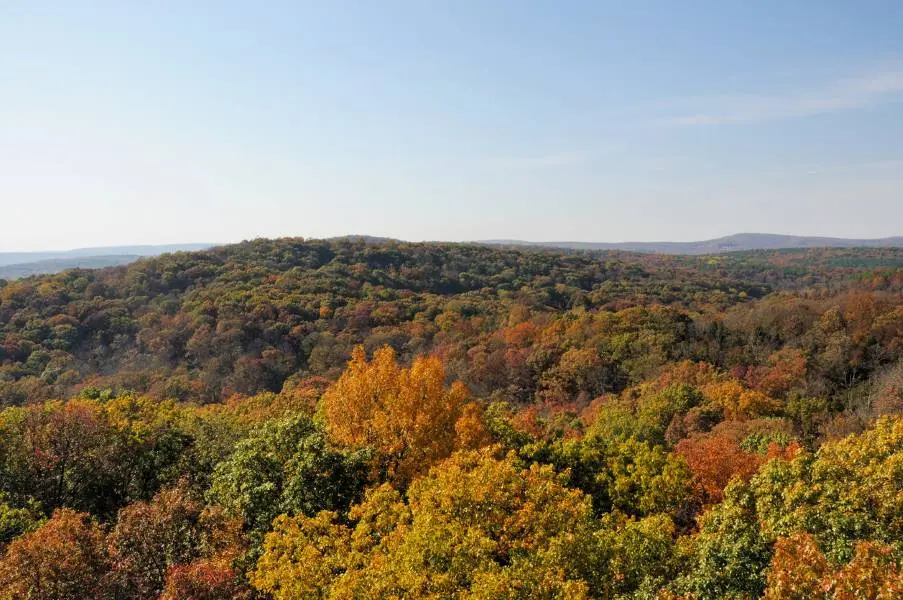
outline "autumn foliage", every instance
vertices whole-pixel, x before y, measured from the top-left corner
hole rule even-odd
[[[35,531],[13,541],[0,562],[0,586],[4,597],[14,600],[73,600],[87,598],[108,598],[113,589],[111,578],[113,563],[102,529],[91,516],[68,509],[58,509],[45,524]]]
[[[186,565],[175,566],[168,571],[163,592],[160,596],[160,600],[223,600],[230,599],[239,600],[250,599],[254,597],[253,592],[248,586],[242,583],[239,576],[232,568],[229,562],[221,559],[217,560],[202,559]]]
[[[444,366],[438,357],[417,358],[409,368],[399,367],[394,351],[388,346],[375,351],[372,361],[367,360],[363,347],[358,346],[355,350],[346,370],[336,383],[323,394],[322,407],[331,434],[339,443],[374,448],[384,460],[390,481],[407,482],[458,448],[481,443],[484,437],[478,430],[480,425],[467,388],[458,381],[447,387]]]
[[[681,440],[675,448],[675,452],[686,460],[700,489],[702,501],[707,504],[717,504],[723,500],[723,492],[730,480],[735,477],[748,481],[757,470],[763,459],[754,453],[745,451],[733,440],[726,436],[702,434],[693,438]]]
[[[901,462],[903,439],[903,250],[878,249],[757,252],[695,257],[502,248],[477,245],[286,239],[253,241],[198,253],[161,256],[116,269],[84,270],[0,283],[0,599],[16,600],[257,600],[383,598],[689,600],[812,598],[888,600],[902,597]]]
[[[830,564],[810,534],[797,534],[789,538],[781,538],[776,542],[774,554],[768,576],[768,585],[764,597],[768,600],[801,600],[813,598],[832,598],[838,600],[885,600],[903,596],[903,573],[891,547],[869,542],[861,542],[857,544],[852,558],[847,564],[836,566]]]

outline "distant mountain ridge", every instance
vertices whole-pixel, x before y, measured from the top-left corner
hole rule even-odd
[[[534,246],[556,248],[591,250],[619,250],[649,253],[678,254],[696,255],[755,250],[766,250],[812,248],[903,247],[903,236],[871,239],[862,239],[751,233],[741,233],[709,240],[686,242],[623,242],[619,243],[589,242],[534,242],[518,240],[482,240],[477,243],[511,246]]]
[[[136,255],[103,255],[58,259],[48,259],[24,263],[20,263],[0,266],[0,279],[12,280],[33,275],[58,273],[66,270],[75,268],[90,269],[124,265],[135,261],[143,257]]]
[[[134,256],[141,257],[154,256],[170,252],[203,250],[218,245],[210,243],[190,243],[186,244],[146,245],[111,246],[105,247],[90,247],[59,251],[11,252],[0,252],[0,266],[27,263],[48,260],[61,260],[79,258],[116,255],[121,256]]]
[[[205,250],[216,244],[193,243],[193,244],[145,245],[82,248],[64,251],[0,252],[0,279],[15,279],[33,275],[57,273],[71,268],[98,268],[128,264],[144,257],[149,257],[172,252]]]

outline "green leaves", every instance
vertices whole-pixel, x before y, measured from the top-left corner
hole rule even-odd
[[[37,502],[32,499],[26,501],[24,507],[18,507],[10,505],[5,494],[0,493],[0,550],[15,538],[21,535],[32,531],[40,526],[45,519]]]
[[[773,536],[784,536],[801,531],[811,532],[834,563],[850,560],[857,540],[869,539],[894,545],[902,552],[903,528],[903,461],[900,450],[903,446],[903,419],[882,418],[870,430],[862,434],[824,445],[815,455],[803,454],[791,462],[771,461],[752,482],[763,523],[763,529]]]
[[[659,513],[677,513],[692,498],[692,475],[684,460],[660,447],[630,438],[623,440],[604,438],[594,432],[582,439],[547,442],[525,446],[520,453],[526,460],[549,463],[564,473],[570,486],[583,490],[593,498],[593,505],[597,515],[614,510],[633,516],[644,516]]]
[[[881,551],[899,561],[903,556],[903,519],[900,509],[903,504],[903,465],[900,450],[903,446],[903,419],[880,419],[872,429],[862,434],[824,445],[815,455],[804,453],[790,461],[772,459],[747,485],[737,479],[726,489],[724,501],[702,517],[700,533],[693,540],[695,558],[691,571],[681,580],[684,587],[702,598],[757,596],[765,589],[766,568],[772,559],[773,545],[777,539],[805,534],[803,546],[782,546],[784,553],[812,555],[810,564],[823,552],[827,562],[818,578],[827,573],[828,565],[844,565],[855,557],[863,540],[887,546]],[[772,565],[772,572],[787,568],[786,581],[775,586],[798,586],[806,576],[799,568],[778,563]]]
[[[297,515],[301,514],[312,515],[321,510],[343,510],[359,498],[367,479],[369,454],[365,451],[340,451],[330,447],[322,431],[306,415],[294,415],[265,424],[239,443],[231,457],[217,466],[207,497],[210,502],[223,506],[229,513],[242,518],[250,531],[265,532],[269,529],[274,518],[281,514]]]
[[[702,518],[700,533],[693,540],[694,562],[685,576],[678,585],[693,593],[701,600],[715,600],[725,598],[754,598],[760,596],[765,587],[765,571],[771,558],[772,547],[767,537],[762,535],[756,510],[755,496],[745,484],[737,480],[725,490],[725,499]]]

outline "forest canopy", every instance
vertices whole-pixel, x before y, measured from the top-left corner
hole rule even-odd
[[[199,252],[169,254],[121,266],[0,282],[0,599],[420,598],[897,598],[903,596],[903,249],[759,251],[695,257],[391,241],[261,239]]]

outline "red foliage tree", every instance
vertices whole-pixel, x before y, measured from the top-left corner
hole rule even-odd
[[[233,599],[238,600],[249,599],[253,596],[251,590],[241,583],[237,575],[227,562],[222,560],[200,560],[190,564],[171,568],[168,572],[164,590],[159,600],[222,600]]]
[[[3,598],[11,600],[75,600],[112,598],[113,589],[110,574],[113,566],[107,547],[104,534],[99,526],[89,515],[68,509],[60,509],[40,528],[13,541],[0,562],[0,586]]]
[[[680,441],[675,448],[675,452],[684,457],[692,472],[700,490],[701,499],[704,504],[715,504],[723,501],[723,490],[735,475],[747,481],[757,470],[763,461],[763,457],[743,450],[738,443],[726,435],[712,434],[701,434]]]

